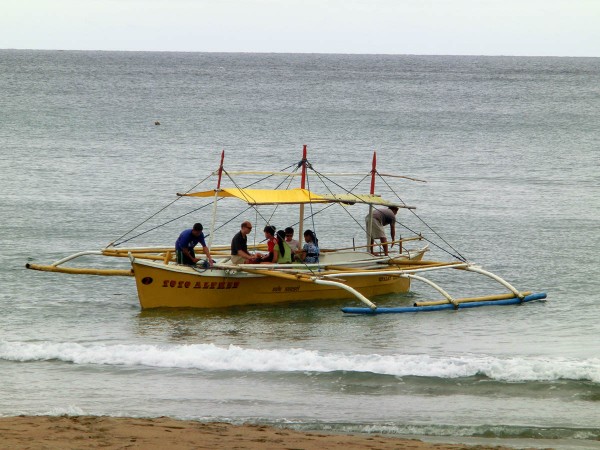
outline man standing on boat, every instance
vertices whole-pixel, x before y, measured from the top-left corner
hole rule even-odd
[[[391,238],[392,242],[391,246],[393,247],[395,238],[395,231],[396,215],[399,209],[395,206],[391,206],[384,209],[375,209],[372,214],[372,216],[368,215],[365,218],[367,230],[367,236],[370,247],[370,252],[374,254],[375,239],[379,239],[383,248],[385,256],[388,256],[388,247],[384,227],[388,225],[390,226]],[[369,237],[369,229],[371,233]]]
[[[248,252],[247,243],[247,236],[252,230],[252,225],[250,221],[246,221],[241,224],[241,228],[239,232],[233,237],[231,244],[231,263],[236,264],[248,263],[253,262],[255,257]]]
[[[203,226],[199,223],[195,223],[192,229],[188,229],[183,231],[178,238],[175,245],[177,260],[178,264],[194,265],[200,260],[195,255],[194,247],[199,243],[203,246],[203,251],[207,258],[208,264],[211,268],[213,263],[210,253],[210,251],[206,245],[205,241],[205,237],[203,233]]]

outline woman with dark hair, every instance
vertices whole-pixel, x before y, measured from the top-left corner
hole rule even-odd
[[[301,258],[304,263],[319,263],[319,255],[320,251],[318,245],[318,240],[315,234],[312,230],[307,229],[304,233],[305,243],[302,250]]]
[[[292,263],[292,259],[293,253],[290,247],[286,241],[286,234],[284,230],[280,230],[276,232],[277,244],[275,251],[274,257],[272,262],[276,262],[280,264],[285,264]]]

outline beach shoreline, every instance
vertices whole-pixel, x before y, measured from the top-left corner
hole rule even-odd
[[[512,447],[462,444],[433,443],[411,438],[371,435],[307,432],[256,424],[235,425],[221,422],[203,422],[173,419],[168,417],[145,418],[96,416],[24,416],[0,417],[0,440],[4,448],[21,449],[91,449],[95,448],[112,449],[141,449],[148,450],[169,448],[174,450],[227,448],[246,449],[343,449],[384,449],[447,450],[471,449],[484,450],[507,450]]]

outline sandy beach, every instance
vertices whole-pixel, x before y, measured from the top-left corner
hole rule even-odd
[[[317,432],[303,432],[258,425],[233,425],[225,423],[206,423],[176,420],[166,417],[147,419],[81,416],[20,416],[0,418],[0,447],[14,449],[149,449],[274,449],[415,449],[419,450],[442,449],[488,449],[503,450],[509,447],[453,444],[426,443],[419,440],[392,437],[337,434]]]

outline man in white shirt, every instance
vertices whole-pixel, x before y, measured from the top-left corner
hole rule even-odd
[[[390,226],[391,238],[392,242],[391,246],[393,247],[395,238],[395,231],[396,215],[399,207],[391,206],[384,209],[374,209],[371,222],[369,224],[369,214],[365,217],[367,236],[371,247],[370,248],[371,253],[374,254],[375,239],[379,239],[383,248],[385,256],[388,256],[388,247],[384,227],[388,225]],[[371,234],[369,237],[369,227],[371,230]]]
[[[293,238],[294,234],[294,229],[290,227],[286,227],[284,231],[285,231],[285,240],[288,246],[290,247],[292,251],[292,255],[296,255],[301,249],[301,247],[299,241],[298,241]]]

